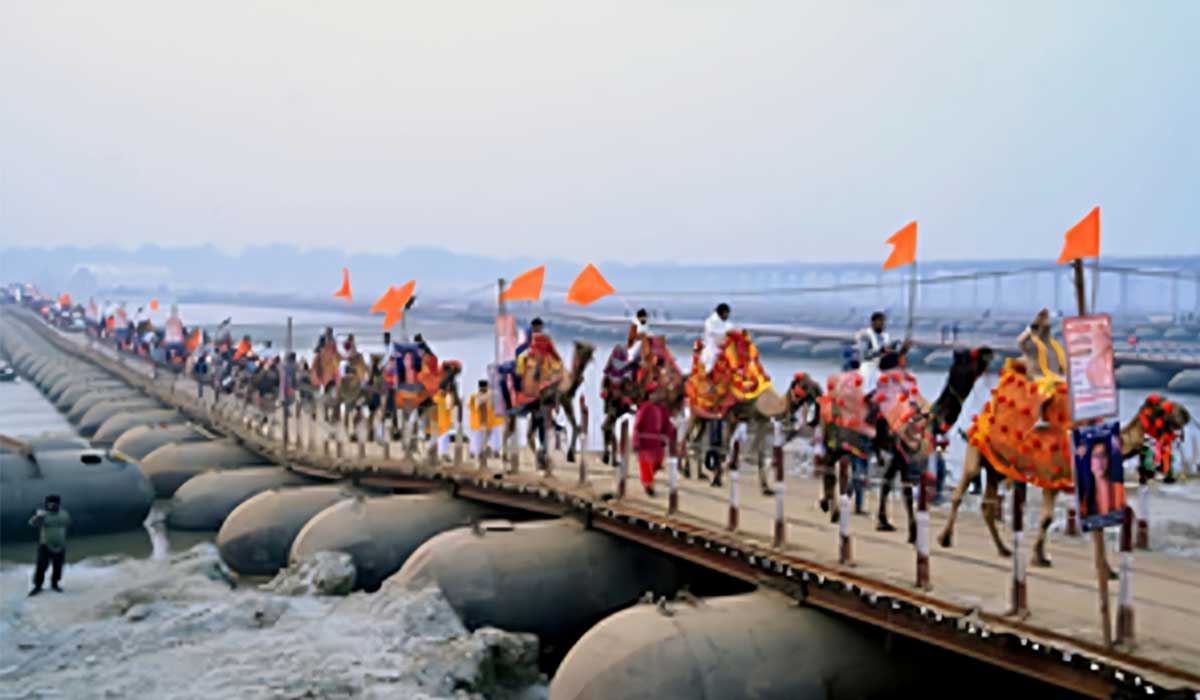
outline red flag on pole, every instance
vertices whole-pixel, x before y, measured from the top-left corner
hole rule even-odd
[[[884,271],[914,263],[916,259],[917,229],[917,222],[912,221],[885,241],[893,246],[891,253],[883,265]]]
[[[1056,264],[1064,264],[1080,258],[1095,258],[1100,256],[1100,207],[1096,206],[1080,221],[1065,234],[1064,244]]]
[[[342,273],[342,284],[340,289],[332,295],[336,298],[344,298],[348,302],[352,302],[352,295],[348,268],[343,268]]]
[[[589,305],[602,298],[615,293],[614,289],[593,264],[588,264],[572,284],[568,291],[566,302],[584,306]]]
[[[544,280],[545,266],[543,265],[532,269],[516,277],[505,291],[501,294],[500,301],[537,301],[540,297]]]

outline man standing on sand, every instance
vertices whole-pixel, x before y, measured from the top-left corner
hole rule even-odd
[[[60,583],[65,556],[66,533],[71,521],[68,512],[60,508],[61,500],[57,494],[46,495],[43,509],[39,509],[29,521],[30,525],[40,529],[33,585],[29,595],[33,596],[41,593],[47,567],[52,566],[51,581],[51,589],[61,593]]]

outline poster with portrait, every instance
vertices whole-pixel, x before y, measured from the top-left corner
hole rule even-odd
[[[1082,530],[1089,531],[1121,524],[1126,503],[1124,484],[1124,474],[1119,425],[1116,421],[1074,429],[1073,434],[1075,479]]]
[[[1114,365],[1111,317],[1106,314],[1066,318],[1063,322],[1063,336],[1068,365],[1067,374],[1072,420],[1076,423],[1093,419],[1115,417],[1118,411],[1116,383]]]

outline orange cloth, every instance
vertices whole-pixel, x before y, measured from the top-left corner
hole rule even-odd
[[[887,243],[892,244],[893,248],[889,256],[882,266],[885,271],[913,263],[916,258],[917,230],[917,222],[913,221],[887,239]]]
[[[1036,384],[1025,376],[1023,365],[1010,360],[1002,370],[999,383],[982,412],[975,417],[968,433],[968,440],[998,472],[1012,479],[1033,484],[1041,488],[1063,490],[1073,488],[1074,480],[1071,454],[1069,404],[1065,385],[1059,385],[1043,411],[1041,406],[1044,399]],[[1034,427],[1042,412],[1050,426],[1039,430]]]
[[[536,301],[540,299],[545,273],[545,265],[532,269],[516,277],[505,291],[500,295],[500,301]]]
[[[1064,264],[1080,258],[1093,257],[1098,257],[1100,252],[1100,209],[1097,205],[1086,216],[1066,233],[1063,247],[1056,263]]]
[[[240,360],[249,353],[251,349],[251,345],[249,341],[243,338],[238,344],[233,355],[233,360],[236,361]]]
[[[614,293],[614,289],[593,264],[588,264],[572,284],[568,291],[567,302],[579,305],[586,306]]]
[[[340,289],[332,295],[336,298],[344,298],[348,302],[352,302],[352,292],[350,283],[349,272],[347,268],[342,268],[342,283]]]

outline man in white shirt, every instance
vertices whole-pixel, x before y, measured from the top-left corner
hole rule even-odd
[[[706,320],[704,324],[704,347],[701,353],[701,360],[707,372],[711,372],[715,365],[727,333],[733,329],[733,324],[728,321],[731,310],[728,304],[722,303],[716,307],[714,311]]]
[[[907,351],[909,345],[908,340],[899,348],[886,331],[886,315],[882,312],[877,311],[870,316],[870,325],[857,333],[855,337],[855,343],[858,349],[861,362],[859,370],[863,378],[863,392],[869,392],[875,389],[878,380],[880,359],[885,352],[891,351],[903,354]]]
[[[643,308],[637,311],[635,318],[630,327],[627,340],[628,359],[626,364],[635,363],[640,359],[640,353],[642,345],[642,339],[650,336],[651,331],[648,322],[648,312]]]

